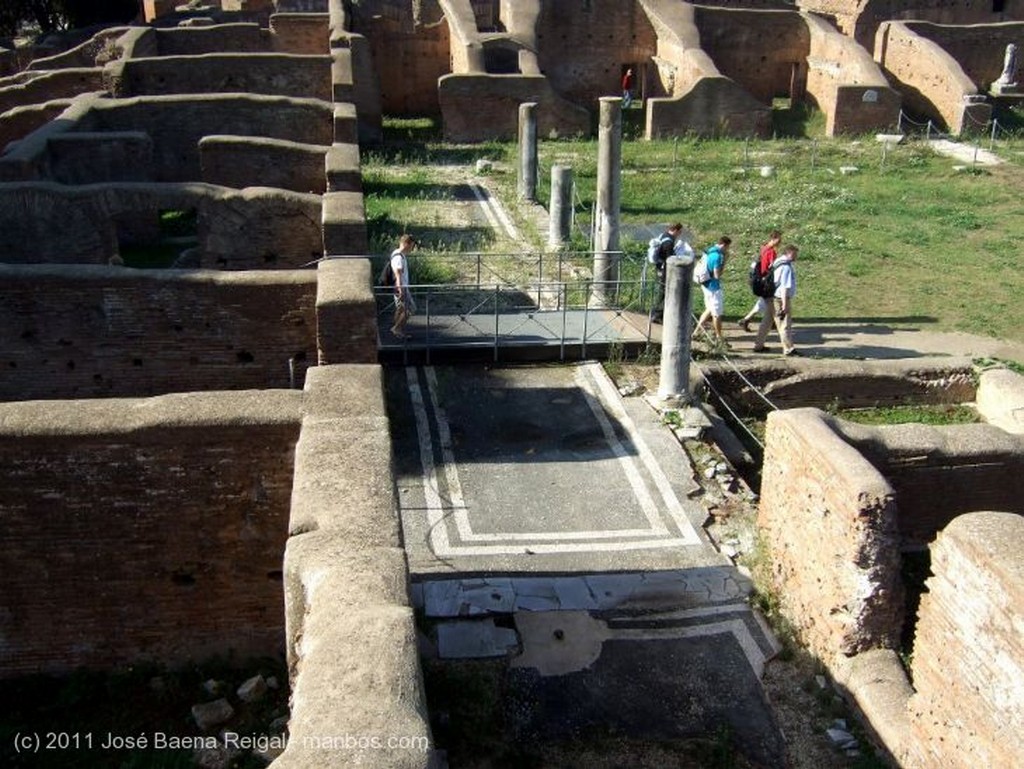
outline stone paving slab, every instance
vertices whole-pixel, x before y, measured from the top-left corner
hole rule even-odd
[[[713,567],[647,572],[590,574],[573,576],[451,579],[430,578],[421,583],[414,583],[413,605],[429,617],[465,617],[485,613],[509,613],[513,611],[628,610],[672,609],[715,606],[744,601],[751,592],[752,583],[732,566]]]
[[[631,572],[723,565],[729,562],[711,546],[701,527],[708,513],[689,498],[697,486],[686,454],[654,410],[640,399],[623,399],[597,363],[570,366],[493,367],[476,366],[389,369],[388,396],[404,539],[413,579],[419,575],[476,574]]]
[[[518,648],[518,637],[514,629],[497,627],[493,619],[484,619],[473,621],[440,623],[437,627],[438,654],[443,659],[461,659],[499,657],[507,655],[510,650]]]

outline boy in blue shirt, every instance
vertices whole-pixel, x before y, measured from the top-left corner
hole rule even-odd
[[[721,276],[728,258],[731,238],[727,236],[722,236],[715,245],[706,250],[706,266],[710,279],[705,283],[701,285],[704,301],[705,309],[697,322],[694,332],[694,336],[705,330],[704,325],[710,317],[715,335],[718,340],[724,342],[722,327],[722,318],[724,307],[724,295],[721,283]]]

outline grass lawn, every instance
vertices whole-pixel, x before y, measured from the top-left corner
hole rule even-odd
[[[1024,233],[1024,141],[1012,138],[997,142],[996,152],[1008,161],[1002,166],[954,171],[957,161],[935,154],[923,142],[909,141],[887,150],[871,136],[855,138],[786,138],[763,141],[684,139],[652,142],[627,137],[622,148],[621,200],[623,225],[683,222],[694,234],[697,246],[707,246],[723,233],[733,237],[733,261],[727,270],[726,314],[736,318],[753,302],[745,283],[748,262],[768,231],[776,226],[784,231],[784,242],[799,245],[797,321],[882,322],[896,326],[954,330],[1024,342],[1024,305],[1014,300],[1024,283],[1017,270]],[[367,205],[372,243],[382,249],[398,234],[394,227],[415,229],[423,199],[439,197],[428,185],[440,169],[485,158],[496,161],[490,180],[509,210],[515,209],[516,145],[509,143],[457,146],[441,143],[430,121],[391,121],[384,147],[363,159],[368,178]],[[538,150],[541,166],[538,197],[547,206],[551,165],[569,164],[576,184],[575,207],[584,227],[596,195],[597,140],[541,140]],[[430,248],[442,250],[450,237],[453,250],[466,250],[467,242],[456,232],[435,228]],[[415,175],[407,196],[386,178],[398,165]],[[623,239],[622,248],[640,253],[645,243]],[[773,166],[772,176],[761,176],[761,166]],[[845,165],[859,169],[853,174],[839,172]]]

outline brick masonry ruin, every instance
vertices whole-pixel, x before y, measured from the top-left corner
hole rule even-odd
[[[155,657],[170,663],[227,650],[258,654],[286,651],[292,679],[291,743],[274,766],[428,766],[429,753],[335,752],[300,739],[317,734],[429,734],[390,466],[360,172],[360,146],[380,140],[383,114],[438,116],[448,139],[472,141],[515,136],[519,103],[536,102],[541,136],[591,134],[600,97],[617,94],[624,66],[636,69],[646,137],[698,134],[769,135],[772,98],[807,101],[824,111],[829,134],[888,130],[906,105],[956,130],[986,114],[981,97],[1001,66],[1004,42],[1018,42],[1021,3],[1008,0],[998,14],[964,2],[922,3],[913,23],[890,3],[817,2],[695,6],[668,0],[594,0],[574,5],[549,1],[388,0],[344,5],[340,0],[238,0],[179,14],[170,0],[144,0],[145,25],[109,28],[64,51],[0,50],[0,367],[1,514],[8,530],[0,554],[0,676],[114,665]],[[945,761],[942,744],[968,745],[972,764],[1010,762],[996,738],[1021,719],[1019,692],[1000,689],[995,667],[1019,664],[1020,651],[1002,629],[1020,621],[1019,563],[999,542],[1019,535],[1016,516],[974,512],[979,498],[948,493],[939,505],[922,504],[937,472],[985,484],[984,508],[1009,510],[1015,488],[992,475],[1016,465],[1021,411],[1020,384],[1004,371],[984,375],[976,397],[992,425],[968,430],[874,431],[847,427],[815,411],[791,411],[770,419],[763,525],[777,551],[779,579],[797,627],[854,697],[891,752],[919,765]],[[912,690],[891,650],[904,619],[894,572],[907,542],[932,546],[935,577],[919,617]],[[164,244],[159,218],[169,211],[194,213],[195,229],[172,270],[144,271],[116,265],[129,248]],[[937,380],[919,366],[874,378],[881,391],[898,381],[934,392]],[[794,406],[812,402],[813,387],[798,376],[777,381],[774,394]],[[963,665],[955,690],[976,720],[956,722],[942,674]],[[826,517],[825,545],[789,540]],[[834,446],[850,463],[823,475],[832,459],[821,446]],[[969,400],[960,371],[941,387]],[[861,375],[835,373],[831,387]]]

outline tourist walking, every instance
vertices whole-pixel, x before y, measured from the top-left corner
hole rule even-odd
[[[651,309],[650,318],[652,322],[661,323],[663,316],[665,293],[666,265],[668,258],[674,254],[676,241],[681,235],[683,228],[681,223],[677,222],[670,225],[659,237],[654,262],[657,280],[655,300]]]
[[[771,231],[767,242],[761,246],[758,257],[759,271],[763,277],[770,269],[777,256],[777,248],[781,242],[782,234],[780,230],[776,229]],[[768,302],[764,297],[757,297],[750,311],[736,323],[746,332],[750,333],[749,323],[759,315],[764,316]]]
[[[407,339],[411,336],[405,333],[405,326],[410,316],[415,313],[416,306],[409,287],[410,285],[409,269],[407,256],[417,243],[411,235],[403,234],[399,239],[399,246],[391,253],[390,264],[393,275],[394,295],[394,312],[393,323],[390,330],[397,337],[401,339]]]
[[[783,353],[787,356],[799,354],[793,343],[792,334],[793,301],[797,287],[795,263],[799,248],[788,244],[773,262],[772,273],[775,289],[773,300],[765,303],[766,311],[760,322],[754,347],[754,352],[768,352],[769,348],[764,345],[773,321],[778,330]]]
[[[706,250],[704,260],[709,279],[701,285],[705,308],[698,320],[694,332],[694,336],[705,331],[705,323],[710,319],[717,340],[724,343],[722,327],[722,317],[724,309],[724,292],[722,288],[721,277],[729,255],[729,249],[732,242],[730,236],[722,236],[717,243]]]

